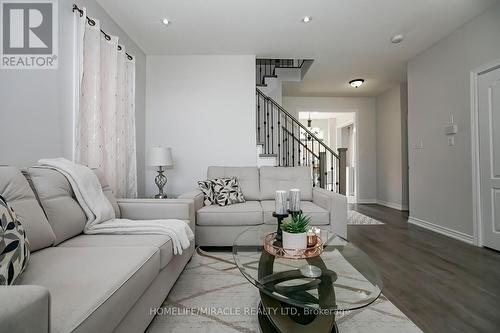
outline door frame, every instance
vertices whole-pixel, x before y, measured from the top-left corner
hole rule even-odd
[[[472,168],[472,181],[473,213],[473,244],[480,247],[483,246],[482,223],[482,214],[481,181],[481,174],[479,150],[480,146],[479,137],[479,119],[478,96],[478,82],[479,76],[486,73],[500,68],[500,59],[496,60],[478,67],[471,71],[470,72],[470,85],[471,107],[471,146]]]

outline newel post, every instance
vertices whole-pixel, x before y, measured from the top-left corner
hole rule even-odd
[[[347,148],[338,148],[339,158],[339,170],[338,168],[339,178],[338,193],[345,195],[346,193],[346,162]]]

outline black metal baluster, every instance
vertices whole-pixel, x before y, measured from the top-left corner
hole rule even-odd
[[[269,154],[270,152],[270,129],[269,118],[271,103],[271,102],[268,98],[267,102],[266,115],[266,121],[267,125],[266,126],[267,130],[266,139],[266,144],[267,148],[266,150],[266,154]]]
[[[331,178],[331,191],[334,191],[334,169],[333,165],[334,161],[333,154],[330,153],[331,159],[330,174],[331,172],[330,180]]]
[[[316,185],[317,180],[315,166],[314,148],[314,140],[312,140],[312,157],[312,161],[313,179],[313,187],[317,186]]]
[[[292,166],[295,166],[295,132],[294,127],[292,122],[292,137],[293,135],[292,144]]]
[[[288,123],[288,117],[285,116],[285,120],[284,135],[285,136],[284,143],[284,149],[285,147],[284,154],[284,166],[288,166],[287,163],[286,159],[287,153],[287,139],[288,131],[287,133]]]
[[[271,154],[274,154],[274,112],[275,108],[273,104],[271,104]]]
[[[260,101],[261,99],[258,92],[256,93],[257,99],[257,113],[256,118],[257,124],[257,142],[259,142],[261,141],[260,132]]]
[[[260,63],[259,68],[259,82],[262,84],[266,83],[264,81],[263,75],[264,76],[262,73],[262,63]]]
[[[267,124],[267,118],[266,113],[267,115],[268,104],[269,104],[267,99],[268,98],[264,99],[264,104],[265,106],[263,115],[264,119],[264,142],[264,154],[267,154],[268,152],[268,142],[267,138],[268,134],[267,133],[268,129]]]
[[[281,149],[280,134],[282,130],[281,127],[281,112],[278,108],[278,119],[277,124],[278,128],[277,135],[277,158],[278,166],[281,166]]]

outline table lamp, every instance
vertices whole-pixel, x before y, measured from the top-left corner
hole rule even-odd
[[[157,146],[150,148],[148,159],[148,165],[159,168],[157,169],[158,174],[155,178],[155,183],[158,187],[159,193],[155,195],[155,198],[160,199],[168,198],[167,196],[163,191],[164,186],[167,182],[167,178],[164,173],[165,172],[164,168],[173,166],[173,161],[172,157],[171,148]]]

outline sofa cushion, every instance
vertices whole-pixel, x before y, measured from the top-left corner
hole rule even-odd
[[[247,201],[244,203],[239,203],[227,206],[212,205],[203,207],[197,211],[197,216],[196,220],[197,225],[206,226],[236,226],[245,225],[249,226],[262,224],[263,222],[262,208],[259,201]]]
[[[28,174],[40,201],[40,203],[55,234],[56,238],[54,244],[56,245],[70,238],[82,233],[87,220],[85,213],[75,198],[75,195],[69,182],[63,174],[56,170],[49,168],[34,167],[26,169]]]
[[[276,167],[264,166],[260,168],[260,188],[261,200],[275,200],[275,192],[278,190],[285,190],[287,191],[293,188],[301,189],[301,200],[308,201],[312,201],[312,183],[311,168],[306,166],[294,167]]]
[[[257,167],[228,167],[212,166],[208,168],[207,175],[207,179],[224,178],[229,178],[236,177],[241,188],[245,200],[260,200],[259,187],[259,171]]]
[[[14,167],[8,166],[0,166],[0,193],[12,207],[16,213],[17,218],[24,228],[30,244],[30,250],[31,252],[51,246],[55,240],[55,235],[27,180],[22,174],[20,170]]]
[[[154,247],[160,250],[161,269],[165,268],[172,259],[173,257],[173,250],[171,238],[165,235],[87,235],[83,234],[65,241],[58,246],[61,247],[100,247],[98,248],[107,247]]]
[[[329,212],[317,205],[312,202],[308,201],[301,201],[301,209],[304,214],[311,217],[311,225],[328,225],[330,222]],[[271,215],[275,209],[275,203],[274,199],[269,201],[262,201],[261,204],[263,210],[264,222],[266,224],[277,224],[277,219]]]
[[[159,273],[160,260],[157,248],[137,247],[107,248],[53,247],[34,253],[26,270],[17,280],[15,284],[43,286],[49,290],[51,299],[51,308],[50,312],[51,332],[111,332],[119,323]]]
[[[97,176],[102,187],[103,192],[107,198],[110,202],[115,212],[115,214],[116,218],[120,218],[121,214],[119,206],[115,195],[109,184],[105,178],[104,172],[100,169],[93,169],[94,172]]]

